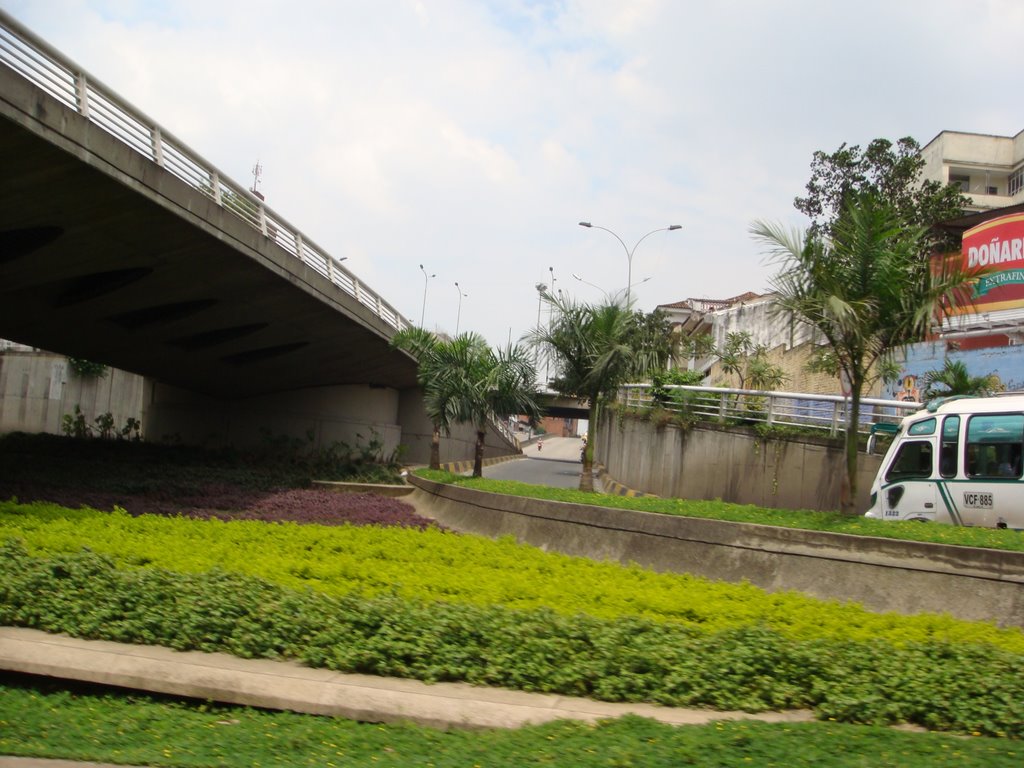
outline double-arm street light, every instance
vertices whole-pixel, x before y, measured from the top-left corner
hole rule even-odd
[[[609,293],[599,286],[589,281],[585,280],[582,276],[577,273],[571,273],[573,278],[600,291],[604,294],[606,300],[608,300],[610,295]],[[633,284],[634,285],[641,285],[652,279],[651,277],[647,277]]]
[[[464,293],[459,285],[459,284],[456,280],[454,284],[458,293],[458,304],[457,319],[455,331],[455,335],[458,336],[461,313],[461,299],[464,297],[468,297],[468,294]]]
[[[681,225],[675,224],[665,227],[656,229],[649,232],[639,239],[634,245],[632,249],[626,246],[625,242],[613,231],[604,227],[593,224],[589,222],[582,221],[578,224],[583,227],[601,229],[611,234],[622,244],[627,256],[628,267],[626,297],[626,304],[628,308],[630,303],[632,282],[631,277],[631,272],[633,255],[636,249],[642,241],[654,233],[664,231],[672,231],[681,229]]]
[[[425,308],[428,282],[430,278],[436,277],[436,274],[428,274],[421,263],[418,268],[423,272],[425,280],[423,296],[423,300],[421,314],[421,320],[420,327],[424,328]]]

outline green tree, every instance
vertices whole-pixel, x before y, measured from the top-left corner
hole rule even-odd
[[[426,385],[426,402],[443,403],[455,421],[472,424],[476,433],[473,476],[481,478],[487,426],[491,420],[506,420],[510,415],[526,414],[534,422],[539,416],[535,368],[532,357],[523,346],[510,345],[498,350],[491,349],[478,334],[469,333],[460,335],[450,343],[439,346],[437,375]]]
[[[450,403],[443,397],[444,393],[436,389],[428,392],[430,383],[438,379],[444,368],[446,358],[453,356],[453,351],[445,348],[451,346],[452,342],[440,339],[435,334],[418,327],[409,327],[395,334],[391,340],[391,346],[408,352],[418,361],[417,380],[423,393],[425,411],[432,424],[432,435],[429,464],[431,469],[440,469],[440,442],[442,431],[448,437],[453,419]]]
[[[780,367],[770,362],[768,358],[768,349],[764,344],[754,344],[751,332],[746,331],[728,332],[724,348],[712,351],[720,362],[723,372],[737,375],[739,379],[738,388],[743,389],[747,387],[762,390],[769,390],[777,388],[786,380],[786,375]]]
[[[527,337],[531,346],[540,351],[554,366],[556,373],[550,385],[562,395],[588,402],[589,438],[586,445],[579,487],[581,491],[593,492],[593,453],[601,410],[606,401],[614,398],[620,385],[632,377],[642,377],[652,371],[648,368],[657,358],[657,354],[647,354],[645,348],[633,346],[645,334],[637,329],[636,316],[624,304],[611,300],[598,304],[576,303],[573,299],[548,296],[547,300],[553,305],[552,321],[549,327],[537,327]]]
[[[811,165],[811,177],[806,186],[807,196],[794,199],[794,206],[812,220],[811,232],[828,235],[839,220],[851,196],[869,193],[888,203],[905,225],[927,228],[922,238],[922,252],[953,250],[959,248],[958,236],[941,233],[931,228],[938,222],[961,215],[969,201],[957,187],[920,179],[925,162],[920,155],[920,146],[912,137],[903,137],[894,144],[886,139],[874,139],[863,151],[859,145],[848,146],[844,143],[833,154],[815,151]]]
[[[633,311],[627,343],[635,350],[635,355],[632,366],[638,377],[646,376],[651,371],[666,370],[672,358],[673,348],[673,340],[667,315],[663,310],[658,309],[649,313],[637,310]]]
[[[771,224],[756,221],[750,230],[781,268],[772,280],[779,310],[810,325],[824,336],[851,391],[845,438],[846,471],[839,506],[844,514],[855,514],[860,408],[862,393],[878,374],[877,362],[892,351],[923,338],[938,319],[963,298],[970,277],[951,259],[934,264],[923,256],[924,227],[908,227],[892,204],[869,191],[848,195],[844,210],[827,235],[819,232],[791,232]]]
[[[471,423],[476,433],[473,477],[481,477],[487,426],[490,420],[521,414],[535,420],[539,414],[536,395],[536,375],[532,360],[523,347],[510,345],[503,350],[493,351],[479,334],[463,333],[453,339],[442,339],[422,328],[410,327],[396,334],[391,341],[393,347],[404,349],[414,356],[418,363],[417,379],[423,392],[425,411],[433,426],[430,463],[432,469],[440,468],[440,435],[449,435],[453,423]]]
[[[929,399],[959,395],[987,395],[995,391],[997,382],[992,374],[981,376],[972,376],[963,362],[946,358],[941,369],[927,371],[923,377],[925,399]]]

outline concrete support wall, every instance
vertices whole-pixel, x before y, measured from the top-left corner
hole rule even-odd
[[[78,404],[89,426],[98,415],[112,413],[116,429],[122,428],[130,417],[141,421],[144,438],[153,441],[172,441],[204,445],[265,445],[268,438],[285,436],[309,442],[310,447],[325,448],[341,442],[355,449],[380,439],[384,457],[404,446],[399,458],[408,463],[428,463],[432,430],[418,389],[402,391],[384,387],[352,386],[319,387],[243,399],[227,400],[196,394],[110,367],[102,378],[81,378],[71,371],[65,356],[47,352],[8,349],[0,352],[0,433],[17,431],[62,434],[62,416],[73,415]],[[474,454],[476,434],[470,425],[457,425],[441,444],[441,462],[471,459]],[[484,456],[488,458],[512,454],[519,450],[494,429],[489,427]]]
[[[398,420],[402,426],[403,460],[409,463],[429,464],[433,427],[426,415],[420,389],[405,390],[401,395]],[[464,423],[452,426],[450,437],[442,433],[440,447],[440,463],[471,459],[475,456],[476,434],[472,426]],[[518,446],[511,444],[489,424],[485,442],[484,458],[490,458],[508,455],[519,451]]]
[[[597,460],[603,464],[611,477],[629,488],[658,496],[725,501],[789,509],[834,510],[838,508],[841,481],[845,473],[845,460],[841,446],[826,441],[765,440],[739,429],[725,431],[700,427],[685,429],[672,425],[658,426],[650,421],[606,412],[595,446]],[[858,509],[867,510],[870,487],[882,457],[861,454],[858,481]]]
[[[342,442],[353,448],[366,445],[375,437],[382,442],[384,456],[396,450],[402,439],[402,428],[397,422],[399,394],[395,389],[358,386],[320,387],[235,400],[223,400],[193,393],[156,382],[149,382],[144,417],[144,429],[148,439],[156,441],[179,441],[187,444],[248,446],[265,444],[269,437],[279,438],[285,436],[308,442],[312,448],[326,448]]]
[[[576,556],[630,563],[660,571],[684,573],[733,582],[746,581],[770,591],[796,590],[817,598],[859,602],[870,610],[904,613],[947,613],[960,619],[992,621],[1002,626],[1024,626],[1024,553],[999,551],[873,538],[683,517],[499,495],[410,478],[417,489],[410,498],[423,513],[456,530],[494,537],[507,535],[542,548]]]
[[[0,354],[0,433],[18,432],[62,434],[62,416],[74,414],[75,406],[79,406],[88,424],[93,426],[95,417],[109,412],[114,417],[115,429],[121,429],[130,417],[141,421],[143,406],[144,379],[121,370],[108,368],[104,376],[96,378],[82,378],[72,371],[65,356],[47,352],[7,350]]]

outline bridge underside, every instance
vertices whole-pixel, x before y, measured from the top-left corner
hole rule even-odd
[[[390,328],[379,317],[239,218],[0,65],[0,299],[0,337],[125,369],[191,391],[217,397],[238,398],[322,386],[351,385],[405,389],[415,386],[415,366],[410,357],[389,349]]]
[[[542,411],[545,416],[560,418],[588,419],[589,415],[589,401],[581,401],[549,392],[543,392],[539,400]]]

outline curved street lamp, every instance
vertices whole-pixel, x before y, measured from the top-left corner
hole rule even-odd
[[[423,296],[423,300],[421,314],[421,319],[420,328],[424,328],[425,308],[428,282],[430,278],[436,277],[436,274],[428,274],[421,263],[418,268],[423,272],[425,280]]]
[[[572,277],[577,280],[602,292],[608,301],[610,294],[599,286],[582,278],[582,276],[577,273],[571,273]],[[641,285],[651,280],[653,277],[647,277],[632,284],[635,285]]]
[[[672,231],[681,229],[681,225],[675,224],[650,231],[638,240],[631,250],[617,233],[607,228],[593,224],[589,222],[582,221],[578,224],[583,227],[601,229],[613,235],[622,245],[627,255],[628,269],[627,282],[626,305],[629,306],[630,302],[632,282],[631,277],[631,272],[633,255],[636,249],[642,241],[654,233],[664,231]]]
[[[458,303],[457,320],[455,332],[455,335],[458,336],[461,313],[461,299],[464,297],[468,297],[468,294],[464,293],[459,285],[457,280],[454,284],[457,289],[458,295]]]
[[[538,282],[535,287],[538,292],[538,305],[537,328],[540,328],[540,323],[542,304],[543,299],[548,290],[547,284]]]

